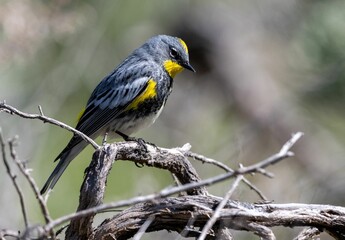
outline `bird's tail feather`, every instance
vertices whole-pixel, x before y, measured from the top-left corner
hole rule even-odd
[[[67,167],[72,160],[87,146],[87,144],[84,140],[69,150],[66,150],[66,149],[62,152],[59,163],[57,165],[53,171],[44,185],[40,193],[41,193],[42,196],[48,189],[53,189],[53,188]]]

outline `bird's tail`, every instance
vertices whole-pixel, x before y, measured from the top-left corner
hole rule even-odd
[[[61,159],[60,160],[55,168],[44,185],[40,193],[41,193],[42,196],[48,189],[53,189],[53,188],[67,167],[72,160],[88,145],[85,141],[82,141],[70,149],[68,145],[62,152],[57,159]]]

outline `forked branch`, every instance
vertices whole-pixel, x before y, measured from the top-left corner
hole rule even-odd
[[[233,170],[220,162],[190,151],[191,146],[187,144],[180,148],[166,149],[148,145],[146,153],[137,142],[120,142],[112,144],[107,144],[101,147],[82,133],[69,126],[54,119],[44,116],[43,111],[39,107],[39,114],[30,114],[22,112],[4,103],[0,103],[0,110],[11,114],[15,114],[23,118],[36,119],[59,126],[79,135],[96,149],[81,189],[79,206],[77,212],[52,220],[48,217],[45,225],[28,228],[21,234],[22,238],[31,237],[42,238],[50,236],[54,238],[54,230],[62,224],[70,222],[66,237],[76,239],[126,239],[134,236],[137,240],[146,232],[164,230],[175,231],[186,237],[199,237],[199,239],[216,239],[221,236],[225,239],[232,239],[229,229],[249,231],[265,239],[276,239],[270,227],[279,226],[293,227],[302,226],[307,228],[296,237],[303,240],[306,236],[313,237],[326,230],[330,235],[337,239],[345,239],[345,208],[326,205],[298,204],[256,204],[234,201],[229,198],[242,180],[261,196],[263,194],[244,177],[249,174],[256,172],[271,176],[265,169],[269,166],[294,155],[290,150],[303,134],[299,132],[293,135],[289,141],[275,154],[268,158],[249,166],[241,166],[237,169]],[[167,170],[173,174],[178,181],[177,185],[163,189],[157,193],[125,200],[103,204],[107,176],[115,160],[123,160]],[[226,173],[202,180],[187,158],[194,158],[217,166],[224,169]],[[231,178],[237,178],[224,197],[209,196],[206,187]],[[106,211],[110,211],[124,207],[131,207],[105,220],[101,225],[93,227],[92,222],[95,215]],[[15,231],[7,230],[0,230],[0,240],[7,236],[18,236]],[[24,175],[30,180],[29,174],[24,170]],[[40,199],[39,192],[35,191],[36,196]],[[10,151],[14,152],[13,145]],[[180,195],[172,197],[175,193]],[[4,156],[4,144],[2,150]]]

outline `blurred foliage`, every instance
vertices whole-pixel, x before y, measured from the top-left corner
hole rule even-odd
[[[307,134],[294,150],[297,156],[270,168],[277,178],[271,180],[259,175],[249,177],[270,199],[280,202],[326,203],[344,205],[345,195],[343,185],[345,164],[344,157],[345,129],[344,125],[345,77],[344,65],[345,47],[345,2],[340,0],[322,1],[225,0],[215,1],[178,0],[174,1],[74,1],[66,0],[44,1],[22,0],[0,0],[0,99],[26,112],[38,112],[37,105],[41,105],[45,114],[74,126],[77,116],[97,83],[132,51],[151,36],[163,33],[182,37],[190,47],[191,62],[197,70],[196,74],[185,72],[176,77],[173,92],[162,115],[153,126],[137,135],[164,147],[180,146],[187,142],[191,143],[194,151],[224,162],[235,169],[239,163],[247,165],[258,161],[276,152],[289,137],[290,132],[303,131]],[[43,184],[55,165],[52,161],[72,135],[59,128],[0,113],[0,125],[6,137],[19,136],[18,154],[27,161],[39,186]],[[133,163],[117,161],[109,177],[105,202],[128,198],[140,194],[151,193],[174,183],[168,173],[149,168],[136,168]],[[82,182],[83,172],[89,163],[93,150],[89,147],[69,166],[50,197],[48,204],[53,218],[75,211],[77,204],[79,187]],[[14,213],[13,209],[18,209],[17,197],[4,170],[0,167],[0,191],[7,192],[0,197],[0,228],[22,226],[20,211]],[[19,177],[27,198],[32,223],[43,221],[36,202],[23,178]],[[215,167],[192,162],[203,179],[223,172]],[[258,196],[243,185],[233,197],[244,201],[258,201]],[[213,194],[224,195],[230,182],[226,182],[209,188]],[[296,232],[282,230],[278,239],[291,238]],[[156,239],[163,238],[167,233],[156,233]],[[238,233],[244,239],[248,239],[247,233]]]
[[[298,67],[304,66],[309,70],[313,71],[319,80],[311,83],[312,87],[308,86],[308,91],[306,97],[310,97],[312,101],[323,102],[327,105],[331,104],[335,104],[337,108],[342,108],[345,98],[345,41],[345,32],[341,29],[345,29],[345,16],[343,12],[345,8],[345,1],[340,1],[334,2],[331,6],[322,1],[314,5],[308,16],[302,24],[296,37],[296,43],[299,47],[298,51],[303,50],[304,58],[303,57],[304,64]]]

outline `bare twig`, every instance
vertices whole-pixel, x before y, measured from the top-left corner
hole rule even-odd
[[[46,223],[48,223],[52,221],[51,217],[50,217],[48,209],[41,194],[40,193],[37,185],[34,180],[29,173],[28,169],[24,166],[23,162],[18,159],[15,149],[14,144],[15,146],[16,137],[8,142],[10,150],[10,154],[12,158],[20,170],[27,180],[35,195],[38,200],[39,204],[40,207]],[[50,233],[54,240],[55,234],[51,228]]]
[[[155,219],[154,215],[152,215],[148,217],[144,223],[140,228],[138,232],[134,235],[133,240],[140,240],[141,238],[144,234],[148,228],[154,220]]]
[[[212,216],[207,222],[207,223],[204,227],[198,239],[199,240],[204,240],[206,237],[209,231],[215,223],[219,217],[221,212],[224,208],[227,203],[242,179],[244,178],[242,177],[244,176],[241,175],[237,176],[234,182],[231,187],[227,193],[224,197],[222,201],[219,203]]]
[[[218,161],[204,156],[200,154],[195,153],[190,151],[186,151],[184,154],[188,157],[190,157],[194,159],[195,160],[201,161],[202,163],[206,163],[214,165],[226,171],[227,172],[231,172],[234,170],[232,169],[223,163]]]
[[[3,138],[1,128],[0,130],[0,142],[2,154],[3,161],[7,172],[16,190],[19,197],[20,205],[21,205],[21,209],[23,216],[25,227],[28,227],[27,215],[25,205],[23,194],[16,180],[16,175],[14,175],[11,171],[11,169],[7,160],[6,152],[5,143]]]
[[[247,178],[243,177],[242,181],[251,189],[258,194],[258,195],[262,200],[267,201],[268,201],[268,199],[261,190],[248,180]]]
[[[303,132],[298,132],[294,134],[293,134],[291,138],[284,144],[279,153],[280,155],[284,155],[287,154],[292,147],[304,134]]]
[[[254,172],[260,169],[266,168],[267,166],[272,165],[280,161],[285,158],[294,156],[294,153],[290,152],[290,150],[295,143],[303,136],[303,132],[298,132],[294,134],[293,134],[291,138],[285,143],[279,152],[280,153],[275,154],[268,158],[264,160],[252,165],[248,167],[244,167],[237,170],[236,169],[237,174],[244,174],[250,172]]]
[[[43,110],[41,106],[42,105],[38,105],[38,108],[41,116],[44,116]]]
[[[181,233],[180,231],[180,236],[178,239],[180,239],[180,237],[184,237],[186,237],[190,231],[195,231],[193,227],[194,224],[196,220],[196,217],[194,213],[192,212],[190,217],[187,223],[182,231]],[[200,231],[199,232],[200,234]]]
[[[44,115],[41,107],[39,107],[39,110],[40,114],[31,114],[25,113],[9,105],[8,106],[5,102],[1,102],[3,103],[0,103],[0,111],[6,112],[10,114],[14,114],[27,119],[38,119],[44,122],[45,123],[49,123],[60,127],[72,132],[77,135],[79,136],[85,141],[91,144],[95,149],[99,149],[100,147],[96,142],[83,133],[70,126],[55,119],[48,117]]]
[[[259,168],[258,167],[257,172],[265,176],[265,177],[272,178],[270,179],[274,178],[274,174],[270,172],[265,169],[261,168]]]
[[[48,209],[46,205],[42,196],[43,195],[40,195],[38,187],[34,180],[29,173],[29,170],[24,166],[23,162],[18,159],[16,152],[14,147],[16,139],[13,139],[9,141],[10,153],[12,158],[16,164],[23,175],[24,175],[38,200],[40,207],[46,223],[49,223],[51,220]]]
[[[231,172],[235,171],[223,163],[218,161],[204,156],[200,154],[194,153],[189,150],[183,153],[185,154],[185,155],[195,160],[201,161],[202,163],[206,163],[217,166],[227,172]],[[256,192],[261,199],[266,201],[269,199],[251,182],[246,178],[244,176],[242,181],[251,189]]]

